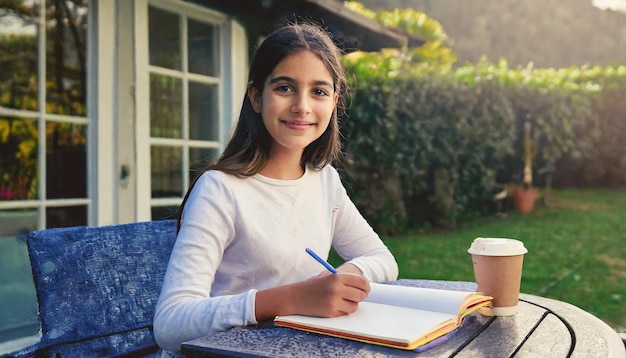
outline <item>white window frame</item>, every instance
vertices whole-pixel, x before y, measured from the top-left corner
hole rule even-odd
[[[198,5],[172,0],[135,0],[135,27],[136,49],[135,65],[136,71],[136,124],[137,157],[136,170],[136,221],[150,221],[152,206],[179,206],[182,197],[152,199],[151,194],[151,166],[150,149],[153,144],[180,146],[180,139],[150,138],[150,102],[149,83],[151,73],[158,73],[173,75],[185,81],[196,76],[186,72],[187,60],[187,52],[183,51],[181,61],[183,67],[181,73],[149,65],[148,6],[154,6],[192,19],[211,23],[219,27],[220,35],[219,51],[220,55],[220,72],[218,77],[203,76],[201,81],[208,84],[207,80],[218,85],[218,99],[219,103],[218,116],[220,124],[219,142],[188,140],[187,128],[183,128],[183,168],[187,168],[189,163],[187,145],[192,143],[195,147],[216,148],[221,152],[230,132],[232,126],[236,121],[232,114],[241,101],[235,104],[235,100],[241,100],[245,91],[245,74],[243,78],[239,73],[247,73],[247,50],[240,51],[248,46],[244,31],[240,26],[223,14]],[[184,116],[188,114],[187,88],[183,85],[183,99],[182,106]],[[183,170],[184,192],[189,184],[188,170]],[[186,43],[187,32],[183,27],[181,42]],[[187,118],[183,118],[184,127],[187,125]]]
[[[117,106],[116,97],[116,61],[117,47],[116,40],[119,35],[117,27],[112,28],[111,19],[115,19],[117,9],[114,1],[100,0],[90,0],[89,5],[91,30],[89,34],[88,60],[90,63],[88,77],[88,88],[93,89],[89,92],[88,103],[90,103],[88,115],[94,119],[89,135],[89,153],[87,166],[89,175],[89,189],[92,194],[94,204],[89,220],[96,226],[108,225],[117,223],[116,207],[117,197],[117,161],[116,130],[117,126],[116,111]]]

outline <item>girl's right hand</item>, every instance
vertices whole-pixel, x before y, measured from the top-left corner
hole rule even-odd
[[[295,284],[296,288],[293,293],[294,294],[293,301],[297,314],[322,317],[333,317],[347,314],[355,312],[358,307],[358,303],[364,300],[369,293],[370,289],[369,283],[367,279],[360,275],[348,273],[333,274],[318,276]]]
[[[318,276],[296,283],[258,291],[255,298],[255,313],[257,321],[262,321],[272,319],[278,315],[287,315],[296,314],[321,317],[335,317],[355,312],[358,307],[358,303],[363,301],[370,292],[369,281],[360,274],[341,273]]]

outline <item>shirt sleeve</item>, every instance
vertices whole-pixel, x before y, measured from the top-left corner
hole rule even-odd
[[[333,178],[338,205],[334,224],[333,247],[343,259],[359,268],[367,279],[371,282],[379,282],[396,280],[398,276],[398,266],[392,254],[377,234],[361,214],[349,197],[339,178],[338,173],[333,169]]]
[[[194,187],[184,207],[183,220],[168,265],[154,319],[155,340],[161,348],[172,351],[178,351],[183,342],[213,333],[226,330],[236,326],[243,326],[256,323],[254,308],[256,290],[251,290],[239,294],[211,297],[211,288],[225,249],[234,238],[234,224],[235,216],[232,198],[229,189],[214,176],[204,173]]]

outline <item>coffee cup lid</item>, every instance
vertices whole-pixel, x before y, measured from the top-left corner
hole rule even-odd
[[[468,250],[469,254],[474,254],[488,256],[512,256],[524,254],[528,252],[521,241],[513,239],[501,238],[479,238],[481,237],[475,239]]]

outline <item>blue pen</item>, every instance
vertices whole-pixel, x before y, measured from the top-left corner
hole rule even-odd
[[[329,271],[334,274],[338,273],[338,271],[332,266],[327,262],[316,254],[315,252],[308,248],[306,248],[305,251],[321,264]]]

